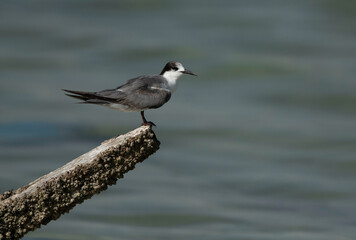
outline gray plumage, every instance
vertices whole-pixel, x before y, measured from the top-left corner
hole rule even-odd
[[[185,69],[179,62],[167,62],[160,75],[145,75],[130,79],[124,84],[116,88],[94,92],[88,92],[62,89],[66,92],[67,96],[82,100],[82,103],[87,103],[100,105],[121,111],[140,111],[143,122],[143,125],[155,125],[151,122],[147,122],[144,116],[144,110],[158,108],[167,102],[168,102],[171,97],[172,93],[176,88],[176,80],[183,74],[196,75],[190,71]]]
[[[72,94],[65,94],[68,96],[76,98],[85,101],[82,103],[89,103],[109,106],[112,104],[120,104],[128,107],[126,111],[139,111],[161,107],[164,104],[171,98],[171,92],[167,86],[167,82],[163,76],[159,75],[144,75],[128,80],[125,84],[114,89],[103,90],[96,92],[88,92],[68,90],[64,89],[67,92]]]

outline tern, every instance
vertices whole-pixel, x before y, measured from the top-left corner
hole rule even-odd
[[[143,75],[127,80],[127,82],[117,88],[93,92],[78,91],[72,90],[62,89],[66,95],[83,101],[80,103],[96,104],[120,111],[131,112],[140,112],[142,120],[142,125],[155,126],[155,124],[149,121],[147,121],[144,115],[144,111],[150,109],[155,109],[160,107],[170,100],[172,93],[176,90],[178,78],[184,74],[187,74],[197,76],[196,74],[184,68],[182,64],[174,61],[169,61],[164,67],[159,75]]]

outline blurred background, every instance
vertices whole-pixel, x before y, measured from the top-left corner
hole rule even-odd
[[[158,125],[154,130],[161,143],[161,149],[108,190],[75,208],[68,214],[28,235],[24,239],[38,240],[49,239],[220,239],[336,239],[341,240],[356,239],[356,2],[344,0],[303,0],[239,1],[233,0],[211,1],[85,0],[27,1],[0,1],[0,192],[20,187],[59,167],[96,146],[106,139],[133,129],[141,124],[139,113],[122,113],[94,105],[80,105],[63,94],[61,88],[92,91],[117,87],[130,78],[143,74],[158,74],[166,62],[172,60],[179,61],[200,77],[183,76],[179,81],[179,86],[169,103],[159,109],[146,112],[146,117]]]

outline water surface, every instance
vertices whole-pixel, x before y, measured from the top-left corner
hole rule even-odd
[[[15,189],[59,167],[99,144],[103,140],[135,128],[140,124],[139,113],[121,113],[95,106],[73,104],[74,100],[64,96],[60,89],[65,88],[91,91],[115,87],[132,77],[142,74],[158,73],[168,60],[179,60],[189,69],[198,74],[198,78],[187,76],[181,77],[178,90],[163,108],[146,112],[147,118],[159,125],[154,130],[162,144],[159,151],[107,190],[73,209],[70,213],[26,236],[28,240],[101,239],[321,239],[356,239],[356,159],[356,67],[356,7],[349,1],[323,0],[307,1],[126,1],[4,1],[0,3],[0,191]]]

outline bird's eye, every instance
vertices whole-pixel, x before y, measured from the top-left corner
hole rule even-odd
[[[171,68],[175,71],[177,71],[179,69],[176,67]]]

